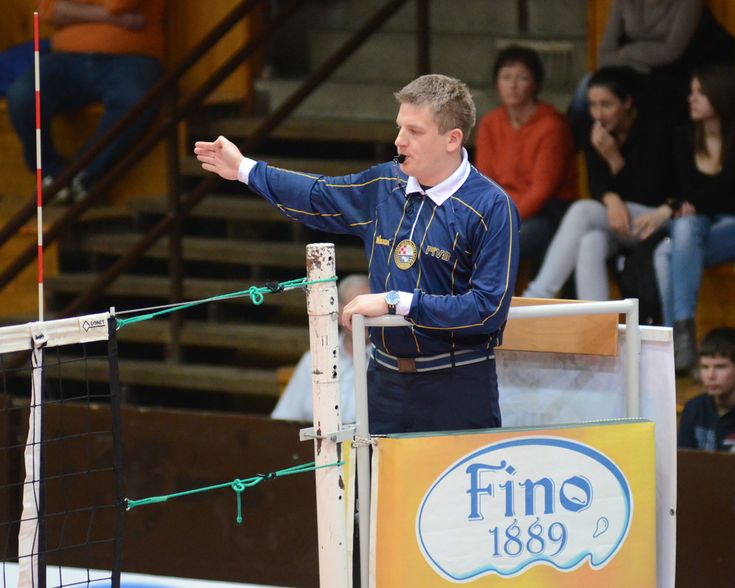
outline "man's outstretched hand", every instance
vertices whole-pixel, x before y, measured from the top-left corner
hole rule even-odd
[[[237,180],[239,167],[244,157],[237,147],[231,141],[220,135],[214,142],[196,141],[194,151],[204,170],[216,173],[224,179],[233,180]]]

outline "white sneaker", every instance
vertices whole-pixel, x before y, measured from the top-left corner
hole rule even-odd
[[[87,196],[86,175],[84,172],[79,172],[73,179],[70,186],[71,193],[70,196],[71,201],[75,203],[81,201]]]
[[[50,202],[53,204],[65,204],[70,203],[71,199],[71,191],[69,187],[64,187],[55,194],[53,200]],[[55,178],[51,176],[45,176],[42,181],[42,188],[45,192],[53,183]]]

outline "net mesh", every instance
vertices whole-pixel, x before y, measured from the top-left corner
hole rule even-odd
[[[0,586],[36,586],[119,585],[123,498],[117,356],[114,319],[89,318],[68,319],[63,338],[55,333],[55,321],[34,324],[28,328],[28,341],[36,340],[36,371],[33,367],[32,350],[16,350],[6,342],[23,337],[18,327],[0,329],[0,349],[12,348],[0,354],[0,556]],[[72,574],[66,567],[77,568]]]

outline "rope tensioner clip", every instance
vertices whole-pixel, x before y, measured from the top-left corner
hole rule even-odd
[[[317,433],[313,427],[305,428],[300,430],[299,435],[300,441],[315,440],[327,440],[335,443],[339,443],[353,440],[355,435],[356,425],[350,424],[351,425],[346,425],[340,430],[336,432],[326,433]]]

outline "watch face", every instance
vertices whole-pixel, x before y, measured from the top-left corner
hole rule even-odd
[[[387,304],[390,305],[395,305],[399,303],[400,299],[398,292],[394,291],[389,291],[386,295],[385,299]]]

